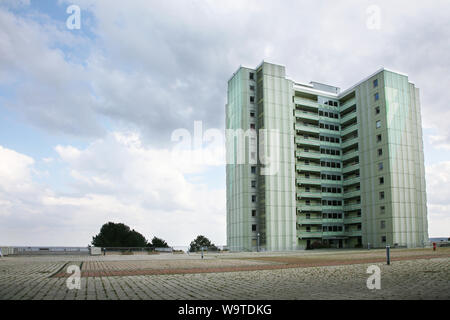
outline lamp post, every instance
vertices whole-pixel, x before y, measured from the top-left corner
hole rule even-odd
[[[390,265],[390,245],[386,245],[386,255],[387,265]]]
[[[257,233],[257,252],[259,252],[260,242],[260,233]]]

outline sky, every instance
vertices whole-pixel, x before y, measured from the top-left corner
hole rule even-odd
[[[226,203],[224,150],[219,138],[224,129],[227,81],[240,66],[256,67],[262,60],[284,65],[289,78],[301,82],[318,81],[346,89],[382,67],[404,72],[420,90],[426,171],[429,237],[450,237],[450,109],[448,105],[450,98],[450,2],[437,0],[432,2],[416,1],[259,1],[175,0],[161,1],[139,0],[130,1],[94,0],[65,1],[29,0],[0,0],[0,244],[36,246],[87,246],[107,221],[123,222],[149,239],[158,236],[174,246],[187,245],[200,233],[219,245],[226,245]],[[79,21],[73,16],[72,5],[80,9]],[[191,141],[192,148],[182,142]]]

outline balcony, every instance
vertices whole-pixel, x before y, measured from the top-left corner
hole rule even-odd
[[[349,192],[345,192],[343,196],[345,198],[349,198],[356,197],[361,195],[361,191],[359,190],[354,190],[356,191]]]
[[[297,223],[303,225],[321,225],[322,223],[322,219],[320,218],[297,218]]]
[[[307,159],[311,159],[320,160],[322,154],[318,152],[313,152],[297,151],[296,154],[297,157],[305,158]]]
[[[362,231],[360,230],[349,230],[351,231],[346,231],[345,234],[347,236],[360,236],[362,235]]]
[[[341,147],[341,144],[340,143],[336,143],[324,141],[320,141],[320,146],[324,146],[336,148],[336,147],[339,148]]]
[[[321,179],[313,179],[307,178],[301,177],[303,178],[297,178],[296,180],[297,184],[306,185],[321,185]]]
[[[355,184],[359,184],[360,182],[360,177],[354,177],[350,179],[348,179],[343,181],[343,185],[346,186],[352,185]]]
[[[348,139],[345,141],[341,143],[342,148],[346,148],[353,145],[357,144],[359,141],[359,137],[355,137]]]
[[[321,184],[325,185],[342,186],[342,180],[334,180],[322,179],[321,182]]]
[[[306,112],[305,112],[301,110],[295,110],[295,116],[296,118],[312,120],[318,121],[319,119],[319,115],[317,114]]]
[[[344,211],[348,211],[361,210],[361,204],[359,203],[356,204],[344,205]]]
[[[357,112],[355,111],[353,112],[351,112],[342,117],[341,116],[340,122],[343,123],[344,123],[356,117],[357,116]]]
[[[355,121],[355,123],[349,126],[344,129],[341,129],[341,136],[344,136],[351,133],[355,131],[357,131],[358,127],[357,123]]]
[[[322,210],[322,206],[320,205],[307,205],[303,203],[298,203],[297,201],[297,207],[299,207],[302,213],[303,212],[321,212]]]
[[[345,161],[355,158],[359,156],[359,150],[353,150],[355,151],[351,151],[346,153],[342,155],[342,160]]]
[[[342,193],[331,193],[323,192],[321,193],[322,197],[337,198],[341,199],[342,197]]]
[[[318,139],[306,139],[303,137],[296,137],[295,139],[295,143],[298,144],[302,144],[312,146],[320,146],[320,142],[322,142]]]
[[[342,112],[356,104],[356,99],[355,97],[350,99],[349,100],[340,106],[340,111]]]
[[[321,167],[321,172],[331,172],[329,173],[334,172],[341,173],[342,171],[342,169],[340,168],[335,168],[323,166],[323,168],[321,165],[320,169]]]
[[[315,101],[298,97],[294,96],[294,103],[299,105],[311,107],[318,108],[318,104],[317,101]]]
[[[322,205],[322,211],[330,211],[328,212],[337,211],[341,211],[343,210],[343,206],[326,206]]]
[[[360,170],[360,166],[358,162],[357,164],[355,164],[348,166],[344,167],[342,170],[343,173],[347,173],[358,170],[359,168]]]
[[[323,233],[322,231],[322,236],[325,237],[342,237],[346,235],[344,231],[324,231]]]
[[[302,198],[319,198],[319,200],[322,196],[321,192],[310,192],[302,191],[298,192],[297,190],[297,196],[298,196]]]
[[[327,160],[325,159],[341,160],[341,155],[333,155],[324,153],[320,153],[320,159]]]
[[[360,217],[348,217],[344,218],[344,223],[347,224],[361,223],[362,222],[362,218]]]
[[[340,131],[338,131],[322,128],[319,127],[319,133],[324,134],[336,135],[340,135]]]
[[[341,217],[341,219],[331,219],[326,218],[322,219],[322,221],[323,224],[329,223],[331,224],[344,223],[344,221]]]
[[[301,164],[296,166],[297,170],[309,172],[321,172],[321,167],[316,165],[309,165]]]
[[[301,124],[297,124],[296,122],[295,126],[295,130],[310,133],[319,133],[319,127],[317,126],[306,126]]]
[[[322,236],[322,232],[318,232],[314,231],[314,232],[301,231],[297,231],[297,235],[298,237],[303,239],[306,238],[321,238]]]

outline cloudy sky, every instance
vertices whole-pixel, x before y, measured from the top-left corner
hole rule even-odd
[[[226,244],[225,171],[220,144],[205,142],[197,148],[198,157],[174,156],[179,132],[190,132],[194,143],[194,121],[201,125],[202,133],[223,130],[227,80],[240,65],[255,67],[263,60],[285,65],[289,77],[301,82],[318,81],[346,88],[383,66],[406,73],[421,91],[428,199],[429,233],[433,237],[450,236],[450,41],[450,1],[444,1],[313,1],[193,1],[120,1],[76,0],[72,1],[0,0],[0,245],[47,245],[86,246],[106,221],[122,222],[151,238],[156,235],[175,245],[187,245],[197,234],[204,234],[217,244]],[[80,29],[68,29],[67,21],[71,14],[66,11],[71,4],[81,9]]]

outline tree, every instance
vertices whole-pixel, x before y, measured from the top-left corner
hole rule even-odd
[[[167,243],[167,242],[162,239],[158,238],[155,236],[152,240],[152,242],[148,245],[157,248],[167,248],[169,247]]]
[[[190,243],[189,252],[201,251],[201,247],[205,247],[205,249],[212,251],[217,251],[218,249],[209,239],[201,235],[200,234],[197,238]]]
[[[145,247],[148,243],[145,237],[141,234],[133,229],[131,231],[129,227],[122,223],[118,223],[108,222],[102,226],[99,234],[93,237],[92,245],[98,247]]]

